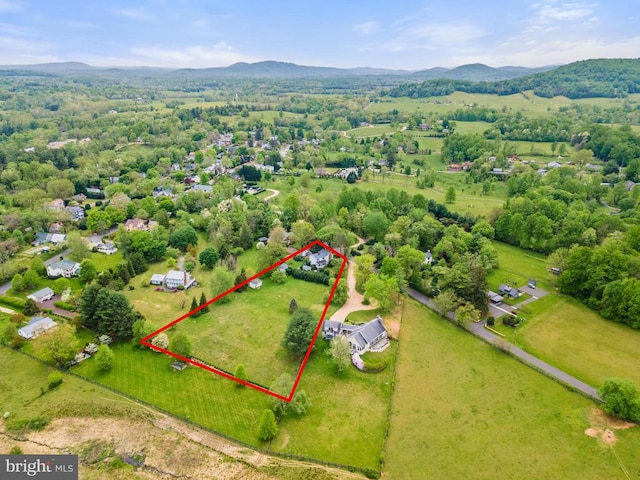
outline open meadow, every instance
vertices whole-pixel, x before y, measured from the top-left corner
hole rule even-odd
[[[281,374],[286,373],[295,378],[301,363],[300,358],[293,358],[280,344],[290,319],[289,308],[290,301],[295,298],[299,307],[310,308],[318,321],[324,308],[323,299],[329,290],[327,286],[306,282],[289,277],[283,285],[277,285],[267,278],[263,281],[262,288],[255,290],[249,289],[240,293],[234,292],[228,296],[232,299],[226,303],[216,302],[210,305],[210,312],[197,317],[188,317],[170,329],[168,333],[170,338],[178,333],[185,333],[191,341],[193,346],[192,354],[200,360],[231,373],[241,364],[246,368],[248,380],[268,388]]]
[[[640,429],[614,430],[618,442],[609,446],[600,439],[587,436],[585,430],[594,426],[596,417],[594,404],[440,318],[429,310],[413,301],[406,301],[400,338],[395,391],[393,396],[390,433],[385,454],[385,473],[390,479],[459,478],[489,479],[498,478],[521,479],[576,479],[631,478],[640,474]],[[621,465],[631,472],[631,477],[625,477]]]
[[[601,98],[592,98],[573,100],[561,96],[550,98],[538,97],[529,91],[517,94],[501,96],[492,94],[473,94],[462,92],[455,92],[449,95],[414,99],[403,97],[396,98],[386,97],[370,106],[368,110],[373,113],[386,112],[396,110],[406,113],[442,114],[466,107],[470,105],[508,111],[520,111],[525,115],[533,117],[545,116],[561,107],[570,105],[573,103],[585,105],[596,105],[603,108],[623,105],[625,101],[637,103],[640,99],[640,95],[636,94],[629,95],[627,99]]]

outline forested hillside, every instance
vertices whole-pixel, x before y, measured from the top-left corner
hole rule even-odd
[[[640,59],[598,59],[577,62],[548,71],[514,79],[492,82],[477,82],[443,79],[431,80],[416,84],[406,84],[391,89],[387,94],[392,97],[401,97],[405,96],[414,98],[447,95],[457,91],[471,93],[482,93],[508,95],[531,90],[538,96],[549,98],[562,95],[572,99],[600,97],[623,98],[630,94],[640,92]]]

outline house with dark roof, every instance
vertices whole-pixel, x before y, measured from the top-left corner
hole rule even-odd
[[[387,332],[381,319],[378,315],[376,318],[362,325],[353,325],[331,320],[324,320],[322,327],[322,334],[325,339],[330,340],[339,335],[344,335],[350,344],[352,353],[356,353],[361,354],[371,350],[380,351],[388,346],[387,337]]]
[[[506,285],[503,284],[499,286],[498,291],[499,294],[504,296],[508,296],[511,298],[518,298],[520,295],[519,289]]]

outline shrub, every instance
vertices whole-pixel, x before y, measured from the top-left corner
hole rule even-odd
[[[329,286],[329,274],[316,271],[306,271],[294,269],[290,268],[287,273],[294,278],[302,280],[325,285]]]
[[[372,479],[379,479],[380,477],[380,473],[376,470],[370,467],[368,467],[363,470],[363,473],[367,478]]]
[[[20,446],[15,446],[13,447],[12,447],[9,453],[9,454],[14,455],[19,455],[23,454],[23,451]]]
[[[520,318],[509,315],[505,315],[507,316],[502,317],[502,323],[505,325],[512,326],[510,327],[515,327],[519,326],[520,322]]]
[[[61,301],[57,301],[53,304],[57,307],[64,310],[71,311],[73,311],[72,312],[76,310],[76,306],[72,304],[65,302]]]
[[[52,390],[63,382],[63,377],[61,373],[57,371],[53,371],[55,372],[50,373],[48,377],[48,386],[49,390]]]
[[[40,430],[44,429],[48,424],[50,420],[47,416],[42,415],[33,418],[27,419],[14,419],[7,422],[6,425],[7,430],[12,431],[19,431]]]
[[[495,322],[495,318],[493,316],[489,316],[487,319],[487,326],[494,326]]]
[[[128,286],[128,287],[130,291],[131,291],[135,290],[135,286],[131,285]]]
[[[14,307],[20,309],[24,308],[25,304],[26,304],[26,300],[22,299],[22,298],[6,296],[0,296],[0,304],[2,304],[10,307]]]

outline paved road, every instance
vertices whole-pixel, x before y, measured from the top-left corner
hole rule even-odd
[[[491,343],[499,341],[507,345],[509,352],[525,364],[557,380],[566,385],[583,393],[587,396],[597,401],[602,401],[595,388],[528,353],[489,331],[485,327],[484,322],[475,323],[470,326],[470,332],[477,336]],[[435,305],[433,301],[424,295],[412,289],[408,289],[408,295],[431,309],[435,310]],[[454,317],[450,312],[449,318]]]

